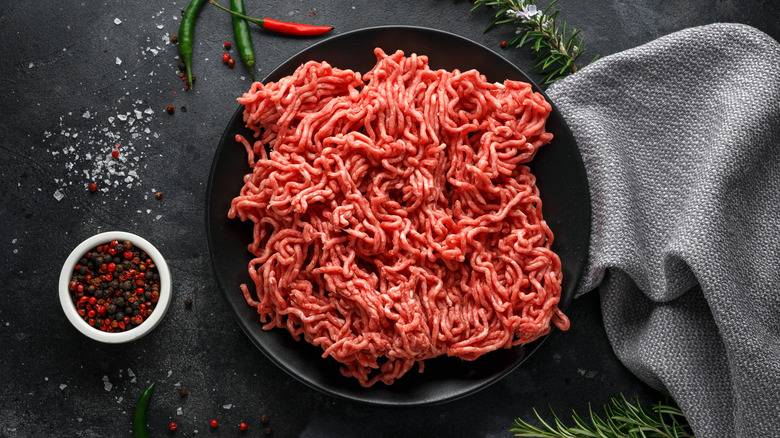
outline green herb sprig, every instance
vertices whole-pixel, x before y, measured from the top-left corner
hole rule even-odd
[[[553,419],[553,425],[544,421],[534,407],[533,411],[537,420],[541,423],[541,427],[536,427],[521,419],[515,419],[510,430],[516,437],[535,438],[690,438],[694,436],[681,410],[672,404],[666,404],[660,403],[653,405],[651,410],[644,409],[637,398],[636,405],[631,404],[621,393],[620,398],[613,398],[604,408],[605,415],[602,419],[588,406],[590,424],[584,420],[573,410],[572,417],[575,426],[567,427],[550,408]]]
[[[530,70],[538,69],[544,76],[541,83],[548,84],[577,71],[580,67],[577,60],[584,51],[582,37],[578,37],[580,30],[576,29],[567,34],[566,22],[559,28],[557,18],[560,11],[556,9],[551,12],[551,8],[558,0],[554,0],[543,10],[536,9],[535,0],[475,0],[472,12],[482,6],[499,8],[485,31],[499,24],[517,24],[516,36],[508,42],[506,46],[520,48],[528,43],[536,58]]]

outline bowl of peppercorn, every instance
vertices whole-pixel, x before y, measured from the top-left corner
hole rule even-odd
[[[59,293],[61,305],[69,321],[83,334],[97,341],[108,343],[121,343],[133,341],[146,335],[160,323],[171,302],[171,278],[169,269],[161,253],[145,239],[132,233],[120,231],[109,231],[92,236],[80,243],[70,254],[63,266],[59,281]]]

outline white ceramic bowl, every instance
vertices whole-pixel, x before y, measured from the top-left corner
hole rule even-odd
[[[139,339],[155,328],[161,321],[166,313],[171,302],[172,286],[169,268],[163,256],[151,243],[139,236],[128,232],[118,231],[110,231],[95,235],[85,240],[74,249],[64,263],[59,280],[59,293],[61,305],[65,314],[72,325],[85,335],[95,340],[106,343],[124,343]],[[100,244],[107,243],[115,240],[122,242],[128,240],[135,246],[146,252],[156,265],[160,278],[160,296],[155,308],[149,317],[135,328],[121,332],[105,332],[89,325],[77,312],[77,308],[72,299],[68,287],[71,280],[74,267],[87,252]]]

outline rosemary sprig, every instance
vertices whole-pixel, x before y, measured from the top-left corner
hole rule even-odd
[[[681,410],[672,404],[659,403],[653,406],[651,411],[643,408],[637,397],[635,405],[631,404],[621,393],[620,398],[612,398],[609,404],[604,406],[604,419],[597,415],[590,407],[588,408],[590,424],[573,411],[572,416],[575,425],[571,427],[565,425],[550,407],[553,424],[546,423],[534,407],[533,411],[541,427],[537,427],[519,418],[514,420],[513,426],[510,430],[516,437],[537,438],[690,438],[694,436]]]
[[[481,6],[499,8],[485,31],[496,25],[505,24],[514,24],[518,26],[515,36],[506,45],[519,48],[528,44],[536,57],[531,69],[538,69],[544,76],[541,83],[548,84],[577,71],[581,66],[576,62],[584,51],[582,37],[579,36],[580,30],[576,29],[567,34],[566,23],[559,27],[557,21],[559,10],[549,11],[558,0],[554,0],[543,10],[536,9],[535,0],[475,0],[472,12]]]

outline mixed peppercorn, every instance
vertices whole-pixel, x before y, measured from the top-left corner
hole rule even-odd
[[[69,287],[72,299],[80,316],[91,326],[106,332],[120,332],[132,329],[144,322],[152,313],[159,299],[160,291],[160,277],[155,264],[148,254],[129,241],[120,242],[115,240],[97,246],[86,253],[74,267]]]

